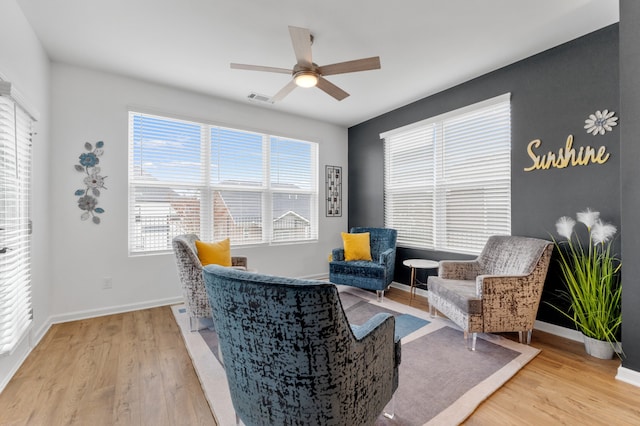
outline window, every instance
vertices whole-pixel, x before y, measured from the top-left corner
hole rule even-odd
[[[384,214],[385,226],[398,229],[398,245],[415,248],[474,254],[479,253],[490,235],[511,233],[510,146],[510,93],[489,100],[381,134],[384,141]]]
[[[308,142],[248,131],[138,113],[129,112],[129,254],[137,254],[169,251],[174,236],[184,233],[196,233],[204,241],[220,240],[229,237],[233,245],[252,244],[268,244],[317,240],[318,217],[317,210],[317,143]]]
[[[10,353],[26,334],[32,323],[31,290],[30,208],[32,124],[34,120],[15,100],[15,92],[10,83],[0,81],[0,354]]]

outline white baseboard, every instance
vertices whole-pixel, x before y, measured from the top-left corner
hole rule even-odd
[[[537,320],[536,320],[534,324],[534,330],[538,330],[574,341],[583,342],[583,334],[575,330],[560,326]]]
[[[3,354],[2,357],[9,356],[7,357],[16,356],[17,358],[12,366],[9,367],[8,374],[0,378],[0,395],[8,384],[11,379],[17,372],[20,367],[24,362],[30,353],[33,347],[28,346],[27,339],[22,339],[22,343],[20,343],[14,351],[9,354]],[[15,354],[19,351],[23,353],[20,354]]]
[[[620,366],[618,369],[617,375],[614,377],[618,380],[628,383],[637,387],[640,387],[640,372],[636,371]]]
[[[536,320],[534,325],[534,329],[542,331],[561,337],[574,341],[584,343],[584,337],[582,333],[576,330],[563,327],[541,321]],[[622,352],[622,342],[618,342],[614,344],[614,349],[617,354]]]
[[[57,315],[50,317],[51,324],[55,324],[103,316],[128,312],[145,309],[185,302],[184,301],[183,297],[173,297],[171,298],[159,299],[136,303],[88,310],[80,311]]]
[[[52,324],[52,319],[50,316],[37,331],[31,333],[30,338],[30,347],[33,348],[39,344],[42,339],[50,329]]]
[[[8,384],[11,379],[17,372],[31,352],[37,345],[40,342],[51,326],[51,318],[48,318],[40,328],[38,331],[34,331],[32,327],[22,341],[18,346],[23,348],[23,353],[17,358],[15,363],[11,368],[6,376],[1,379],[0,386],[0,394]]]

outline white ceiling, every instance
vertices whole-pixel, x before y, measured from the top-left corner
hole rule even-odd
[[[377,70],[326,77],[351,94],[344,101],[337,101],[316,88],[295,90],[281,102],[263,107],[348,126],[353,125],[619,21],[618,0],[239,0],[17,0],[52,60],[121,74],[241,102],[249,102],[246,97],[252,92],[272,96],[290,80],[288,75],[229,69],[230,62],[292,68],[295,61],[288,30],[289,25],[309,28],[315,38],[312,50],[314,62],[321,65],[380,55],[382,68]]]

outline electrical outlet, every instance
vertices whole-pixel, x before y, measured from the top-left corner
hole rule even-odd
[[[102,288],[105,289],[111,289],[113,284],[112,279],[111,277],[104,277],[103,279]]]

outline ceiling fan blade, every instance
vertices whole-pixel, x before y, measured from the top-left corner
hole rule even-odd
[[[274,102],[275,102],[279,101],[283,99],[292,91],[297,87],[297,86],[294,80],[291,80],[288,84],[283,87],[283,88],[270,99]]]
[[[324,76],[346,73],[370,70],[381,68],[380,59],[378,56],[367,58],[337,63],[319,67],[318,71]]]
[[[230,65],[232,69],[238,69],[255,71],[259,71],[272,72],[277,73],[292,74],[293,71],[290,69],[262,66],[251,65],[245,64],[231,63]]]
[[[340,101],[349,96],[349,94],[337,86],[320,76],[318,80],[317,87],[319,88],[331,96]]]
[[[289,31],[298,65],[307,68],[312,68],[311,36],[310,30],[303,28],[289,26]]]

